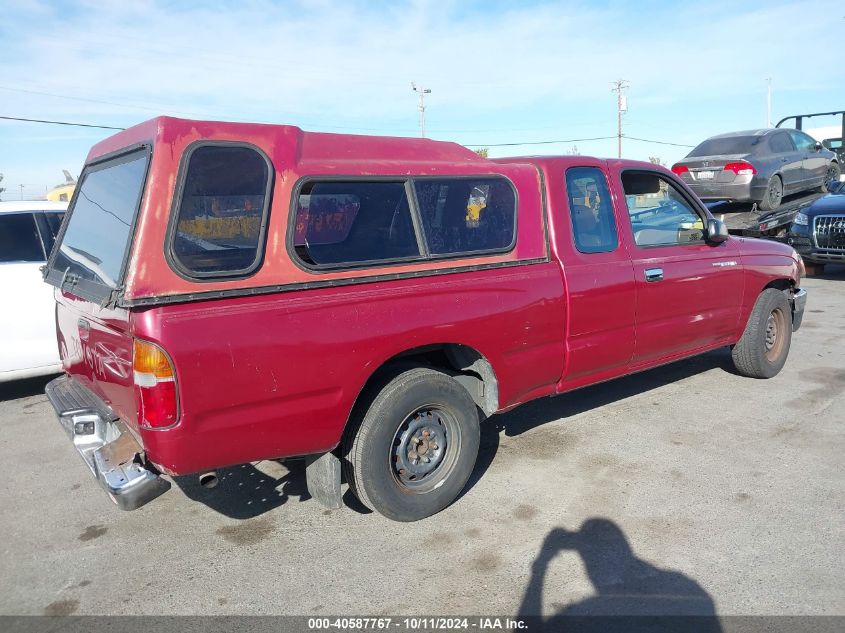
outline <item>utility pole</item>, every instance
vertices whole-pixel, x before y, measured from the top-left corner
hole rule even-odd
[[[25,185],[23,184],[19,184],[20,190],[20,200],[23,200],[23,192]]]
[[[624,92],[630,84],[624,79],[617,79],[613,84],[612,92],[617,93],[617,128],[618,150],[618,158],[622,158],[622,114],[627,111],[627,99]]]
[[[419,96],[418,111],[419,109],[419,117],[420,133],[421,137],[425,137],[425,95],[431,93],[431,89],[422,88],[422,86],[418,87],[415,82],[411,82],[411,86],[414,92],[417,92]]]
[[[771,76],[766,78],[767,86],[767,112],[766,125],[768,129],[772,127],[771,113],[772,93],[772,80]]]

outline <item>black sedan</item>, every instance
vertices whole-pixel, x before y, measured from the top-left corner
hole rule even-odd
[[[829,194],[818,199],[800,211],[795,217],[786,237],[789,242],[807,263],[823,266],[828,263],[845,263],[845,182],[839,182],[831,185]]]
[[[739,202],[756,202],[761,210],[777,209],[785,195],[812,190],[826,191],[829,183],[838,181],[841,173],[837,155],[803,132],[792,129],[775,128],[744,131],[714,136],[701,143],[671,169],[703,200],[727,200]]]

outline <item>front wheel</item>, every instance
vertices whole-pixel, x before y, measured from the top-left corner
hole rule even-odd
[[[772,210],[780,206],[783,198],[783,183],[781,179],[778,175],[773,175],[768,182],[766,192],[763,198],[759,203],[759,210],[766,211]]]
[[[466,389],[444,373],[431,369],[416,367],[399,374],[379,390],[363,414],[353,423],[344,446],[344,467],[350,487],[363,504],[391,519],[399,521],[414,521],[433,515],[446,507],[460,494],[475,465],[480,441],[479,418],[475,404]]]
[[[791,343],[792,325],[791,306],[784,292],[780,290],[770,288],[765,290],[759,295],[742,336],[732,351],[733,362],[738,372],[745,376],[755,378],[770,378],[778,374],[786,362]]]
[[[837,163],[831,162],[826,171],[825,179],[818,189],[819,192],[828,194],[830,185],[839,181],[841,173],[840,167]]]

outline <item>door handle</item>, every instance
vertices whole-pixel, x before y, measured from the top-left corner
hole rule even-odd
[[[644,274],[647,282],[654,282],[663,280],[664,276],[663,268],[651,268],[649,269],[645,269]]]
[[[90,331],[90,324],[86,319],[80,318],[78,321],[78,329],[81,340],[88,340]]]
[[[787,157],[783,157],[782,156],[781,161],[785,163],[790,161],[789,160]]]

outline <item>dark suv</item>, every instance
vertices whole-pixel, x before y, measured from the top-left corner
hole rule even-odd
[[[845,181],[831,184],[829,194],[818,199],[803,209],[796,215],[787,235],[787,240],[808,263],[822,266],[828,263],[836,263],[845,264]]]

